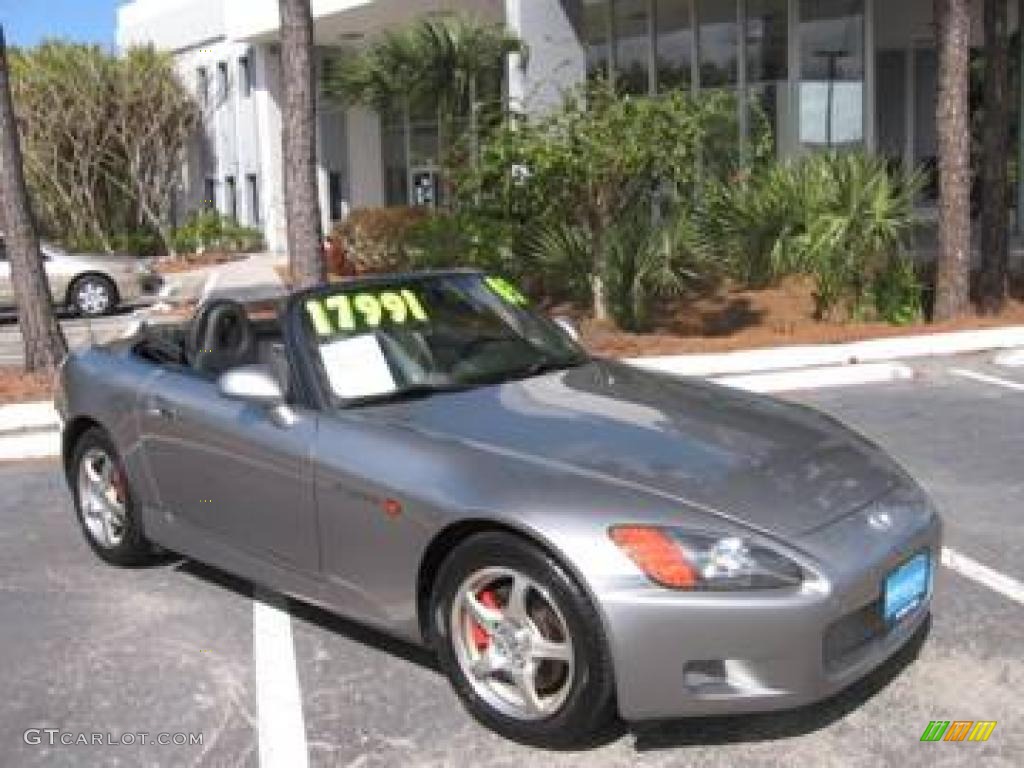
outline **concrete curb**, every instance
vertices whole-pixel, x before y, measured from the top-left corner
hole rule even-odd
[[[846,365],[804,368],[793,370],[717,377],[712,380],[724,385],[757,393],[773,393],[887,382],[914,379],[914,370],[902,363],[868,363],[859,365]]]
[[[625,361],[644,368],[679,375],[706,376],[753,373],[822,366],[848,365],[852,363],[881,362],[910,358],[953,355],[973,352],[1024,347],[1024,325],[1003,328],[963,331],[871,340],[841,344],[782,347],[721,353],[632,358]]]
[[[42,401],[40,402],[19,403],[4,405],[0,405],[0,434],[5,434],[35,430],[60,428],[60,420],[56,410],[51,402]]]
[[[4,436],[0,436],[0,461],[9,461],[55,457],[60,455],[60,432],[55,430],[43,432],[36,432]]]

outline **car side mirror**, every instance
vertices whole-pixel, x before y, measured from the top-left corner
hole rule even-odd
[[[580,332],[574,321],[570,318],[565,316],[557,316],[552,319],[574,342],[578,342],[580,339]]]
[[[221,394],[227,398],[257,405],[268,410],[273,421],[280,426],[288,426],[294,422],[295,418],[294,414],[287,404],[284,393],[277,379],[269,368],[263,365],[247,365],[230,370],[221,375],[218,381],[218,388]]]

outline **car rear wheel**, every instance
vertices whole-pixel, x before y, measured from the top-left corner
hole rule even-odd
[[[553,748],[580,746],[597,739],[614,718],[614,689],[612,668],[599,619],[585,592],[554,558],[521,538],[500,532],[475,535],[458,547],[443,564],[433,590],[430,634],[442,666],[469,711],[482,723],[505,736],[524,743]]]
[[[86,317],[93,317],[105,315],[114,309],[117,304],[117,292],[116,287],[110,279],[99,275],[87,275],[75,281],[70,292],[72,306],[79,315]]]
[[[73,460],[73,485],[76,510],[85,538],[97,555],[107,562],[118,565],[138,565],[152,560],[153,550],[143,535],[130,487],[120,459],[108,435],[98,427],[84,433],[76,445]]]

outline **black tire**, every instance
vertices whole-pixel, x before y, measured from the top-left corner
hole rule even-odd
[[[600,619],[586,593],[560,563],[546,552],[521,537],[499,532],[488,532],[471,536],[451,553],[441,567],[432,590],[428,638],[437,655],[440,665],[469,712],[481,723],[509,739],[525,744],[553,749],[569,749],[592,745],[604,736],[615,722],[614,680],[613,667]],[[463,671],[453,642],[452,605],[463,582],[476,572],[489,567],[512,568],[543,587],[554,600],[566,623],[572,645],[575,670],[566,697],[557,710],[543,719],[523,720],[504,713],[481,697]]]
[[[76,313],[83,317],[99,317],[110,313],[117,307],[119,300],[117,288],[113,281],[101,275],[86,275],[75,280],[69,291],[69,303]]]
[[[110,564],[121,566],[133,566],[149,564],[155,560],[155,551],[144,535],[131,488],[120,457],[108,434],[102,428],[94,427],[83,433],[74,447],[69,477],[78,521],[88,544],[99,557]],[[121,539],[114,545],[105,545],[91,532],[86,520],[81,493],[81,481],[82,463],[89,455],[94,455],[96,451],[103,452],[111,461],[122,479],[121,494],[124,516]]]

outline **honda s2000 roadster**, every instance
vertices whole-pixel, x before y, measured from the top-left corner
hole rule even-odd
[[[135,336],[71,356],[63,367],[58,402],[64,421],[64,459],[82,530],[97,555],[114,564],[139,564],[157,547],[188,556],[432,649],[470,713],[501,734],[529,743],[560,747],[585,742],[615,716],[635,720],[788,708],[829,696],[872,670],[908,641],[928,616],[941,522],[920,487],[876,446],[825,416],[799,406],[587,356],[563,326],[535,312],[515,285],[476,272],[452,271],[356,279],[290,295],[275,317],[251,318],[237,302],[213,301],[180,327],[143,327]]]

